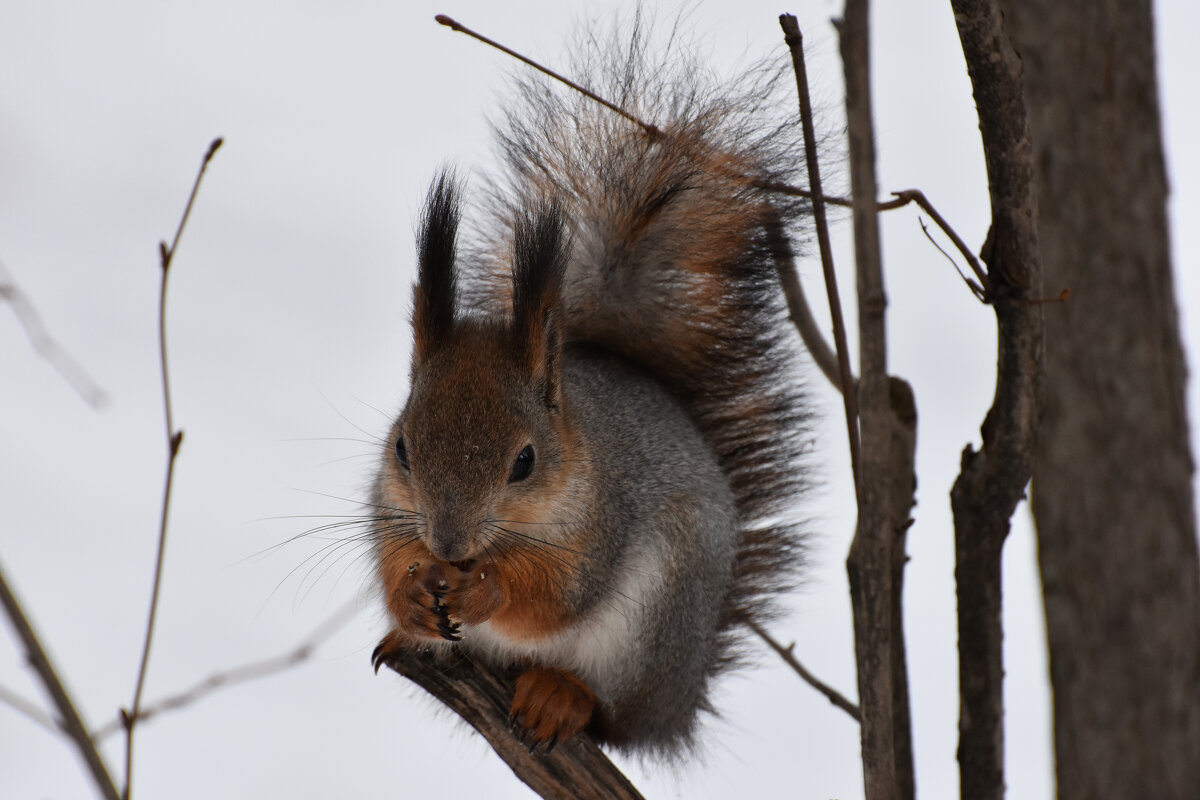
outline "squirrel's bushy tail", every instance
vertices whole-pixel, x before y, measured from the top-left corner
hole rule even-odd
[[[783,110],[796,107],[780,81],[787,73],[775,68],[752,68],[733,83],[719,84],[679,46],[674,35],[651,59],[647,26],[638,23],[605,42],[590,36],[578,48],[572,77],[661,131],[657,136],[578,93],[542,80],[527,80],[496,130],[507,166],[507,183],[494,184],[491,207],[497,210],[490,247],[497,269],[475,287],[485,304],[506,307],[509,288],[506,233],[522,210],[550,195],[563,206],[574,245],[564,284],[566,340],[613,352],[639,365],[677,394],[718,456],[736,498],[742,529],[717,665],[735,658],[732,642],[742,617],[762,621],[778,591],[792,585],[803,555],[798,531],[786,514],[806,484],[801,458],[807,447],[807,408],[798,385],[798,339],[787,319],[778,278],[778,261],[791,258],[789,237],[807,215],[807,203],[762,189],[765,184],[802,180],[801,126]]]

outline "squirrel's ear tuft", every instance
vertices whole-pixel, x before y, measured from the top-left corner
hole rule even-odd
[[[561,373],[563,312],[561,297],[562,284],[569,253],[569,248],[561,206],[553,202],[544,202],[516,218],[514,233],[513,274],[513,309],[516,344],[526,361],[533,379],[542,385],[547,406],[556,410],[561,396]]]
[[[420,362],[440,343],[447,339],[453,326],[456,298],[456,243],[458,226],[461,214],[460,191],[452,171],[444,169],[432,184],[427,196],[418,234],[418,281],[414,293],[413,321],[414,335],[414,363]]]

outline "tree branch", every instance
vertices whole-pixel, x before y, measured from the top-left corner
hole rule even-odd
[[[958,756],[963,797],[998,800],[1004,796],[1003,657],[1002,644],[1001,553],[1013,512],[1031,476],[1040,405],[1044,357],[1042,309],[1038,302],[1042,283],[1031,145],[1023,96],[1021,62],[1004,29],[1003,16],[993,0],[951,0],[979,116],[991,200],[993,222],[981,256],[988,267],[986,284],[998,321],[998,364],[995,396],[981,428],[983,446],[978,452],[968,445],[963,452],[961,472],[950,493],[955,524],[956,574],[959,613],[960,737]]]
[[[0,684],[0,703],[7,705],[33,722],[53,733],[60,734],[64,732],[62,728],[55,719],[35,704],[18,693]]]
[[[957,233],[930,202],[921,191],[913,189],[892,193],[899,203],[896,207],[914,202],[923,209],[951,240],[970,266],[979,283],[978,287],[967,280],[968,284],[981,300],[989,301],[990,287],[990,280],[976,256]]]
[[[810,183],[812,206],[834,334],[838,370],[835,385],[840,388],[856,386],[850,367],[847,341],[827,225],[816,145],[812,111],[803,52],[802,36],[795,16],[785,13],[779,19],[792,59],[796,78],[804,137],[807,172]],[[857,392],[842,390],[842,394],[856,494],[860,495],[861,467],[857,399]],[[789,296],[789,307],[793,299]]]
[[[2,568],[0,568],[0,600],[26,650],[29,662],[43,683],[60,716],[62,730],[76,746],[102,796],[108,800],[117,800],[120,796],[104,762],[41,643],[7,581]]]
[[[166,297],[169,268],[195,200],[202,179],[209,163],[223,142],[220,137],[210,143],[197,174],[185,208],[170,246],[162,242],[159,249],[162,276],[159,299],[159,339],[167,450],[168,455],[160,521],[156,560],[146,629],[135,689],[130,708],[122,711],[126,734],[126,783],[123,795],[124,800],[130,797],[132,781],[133,737],[135,727],[141,712],[140,706],[148,665],[156,618],[157,606],[162,575],[175,461],[183,438],[183,431],[175,430],[173,424],[166,344]]]
[[[217,690],[275,675],[293,668],[309,660],[319,646],[346,623],[357,609],[357,601],[351,601],[345,605],[323,622],[290,651],[273,657],[245,664],[223,671],[216,672],[187,689],[160,699],[141,709],[136,721],[141,722],[165,712],[177,710],[200,701]],[[111,721],[93,732],[93,738],[98,741],[122,730],[125,726],[124,717]]]
[[[747,620],[747,625],[795,671],[799,677],[823,695],[835,706],[842,709],[856,721],[861,723],[861,712],[860,708],[835,689],[819,679],[804,667],[794,655],[794,642],[785,647],[775,639],[764,629],[752,621]]]
[[[59,345],[49,333],[32,303],[18,285],[3,263],[0,261],[0,298],[7,300],[35,351],[47,361],[72,387],[88,405],[95,409],[101,409],[107,401],[107,395],[70,354]]]
[[[776,267],[791,321],[814,362],[830,382],[838,391],[842,391],[842,378],[837,354],[830,348],[817,324],[806,299],[790,250],[772,247],[773,251],[783,254],[776,256]],[[782,231],[769,230],[768,235],[783,238]],[[851,383],[856,380],[851,374]],[[768,226],[776,228],[781,226]]]
[[[559,743],[551,753],[530,753],[514,734],[509,721],[509,705],[513,692],[515,676],[471,661],[457,649],[449,654],[436,654],[431,651],[400,651],[384,660],[388,667],[416,683],[477,730],[515,774],[541,797],[556,800],[640,800],[641,795],[588,736],[581,734]]]
[[[607,100],[560,74],[521,54],[497,42],[462,25],[447,15],[439,14],[434,17],[436,22],[456,32],[463,33],[506,54],[526,64],[578,92],[642,128],[644,132],[652,138],[662,137],[663,132],[655,126],[640,119],[620,106]]]
[[[845,78],[859,311],[860,375],[858,387],[863,449],[858,525],[847,562],[853,608],[860,702],[863,714],[861,739],[865,794],[868,800],[908,800],[914,793],[906,662],[901,607],[904,547],[915,486],[914,467],[916,413],[911,390],[905,382],[887,375],[885,314],[886,306],[877,218],[874,139],[870,100],[868,10],[866,0],[847,0],[844,20],[838,25]]]

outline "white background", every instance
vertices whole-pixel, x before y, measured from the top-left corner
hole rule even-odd
[[[176,421],[187,432],[178,463],[158,632],[147,687],[148,701],[178,691],[216,671],[286,651],[348,601],[360,611],[310,662],[280,676],[230,689],[139,727],[135,796],[161,798],[531,796],[479,739],[395,674],[372,675],[368,656],[386,625],[366,583],[363,549],[320,551],[329,541],[289,538],[326,521],[321,515],[356,513],[381,435],[406,393],[413,222],[431,174],[446,160],[474,170],[491,163],[486,124],[514,62],[432,22],[439,11],[547,62],[562,64],[565,32],[579,19],[610,18],[610,4],[450,2],[17,2],[0,9],[0,261],[38,307],[48,328],[109,393],[104,411],[92,411],[30,346],[9,308],[0,305],[0,556],[90,725],[106,723],[131,698],[148,597],[165,460],[157,353],[158,241],[172,235],[200,158],[212,137],[224,135],[171,273],[169,334]],[[928,799],[955,796],[957,703],[950,485],[990,402],[994,356],[993,315],[975,301],[920,232],[915,212],[898,211],[884,221],[892,370],[914,384],[920,416],[918,521],[911,532],[906,604],[919,792]],[[970,92],[948,2],[876,3],[873,59],[881,192],[920,186],[975,249],[987,233],[987,194]],[[862,796],[856,726],[763,651],[757,667],[721,683],[718,700],[724,718],[707,726],[703,756],[676,769],[625,763],[632,780],[651,798],[782,796],[818,799]],[[854,524],[839,403],[831,390],[813,380],[824,421],[823,490],[806,512],[815,517],[814,568],[778,633],[817,674],[853,696],[852,637],[843,562]],[[1052,797],[1052,765],[1044,639],[1028,510],[1021,506],[1006,553],[1008,782],[1013,798]],[[1195,342],[1198,179],[1197,55],[1188,37],[1198,20],[1191,2],[1159,3],[1159,31],[1176,260],[1187,343]],[[66,742],[0,703],[0,797],[87,798],[92,788]],[[717,68],[784,52],[774,3],[697,3],[687,23]],[[840,126],[840,67],[829,21],[841,4],[825,0],[793,6],[807,35],[811,74],[828,129]],[[0,624],[0,685],[40,704],[44,699],[7,624]],[[853,305],[847,223],[837,229],[844,299]],[[814,258],[799,265],[815,306],[823,295]],[[124,747],[113,736],[104,751],[119,781]]]

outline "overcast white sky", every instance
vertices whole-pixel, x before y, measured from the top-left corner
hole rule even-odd
[[[370,474],[376,443],[405,396],[413,220],[431,174],[447,159],[471,170],[491,162],[485,122],[513,62],[432,22],[439,11],[547,62],[560,63],[564,33],[577,18],[606,17],[617,4],[427,2],[16,2],[0,9],[0,257],[60,343],[91,372],[112,398],[103,412],[92,411],[30,347],[8,307],[0,311],[0,558],[92,726],[107,722],[131,697],[150,582],[165,455],[156,357],[157,243],[173,232],[200,158],[211,138],[224,135],[172,270],[169,333],[176,421],[187,433],[178,465],[160,620],[147,691],[150,701],[226,668],[285,651],[348,601],[361,610],[310,662],[282,676],[225,691],[139,728],[135,796],[173,798],[531,796],[479,739],[394,674],[372,675],[368,658],[385,625],[365,582],[361,550],[306,561],[329,542],[310,539],[274,548],[332,514],[353,514]],[[915,214],[902,210],[884,222],[893,371],[914,384],[920,415],[919,496],[906,601],[920,794],[935,799],[957,793],[955,633],[948,495],[963,445],[974,442],[992,391],[993,316],[973,299],[921,234]],[[874,54],[881,190],[921,187],[976,249],[986,233],[987,196],[969,87],[947,2],[876,3]],[[789,796],[816,800],[862,796],[856,726],[763,652],[760,667],[723,682],[718,701],[725,719],[708,727],[705,756],[674,771],[628,764],[631,779],[651,798]],[[825,489],[809,512],[817,519],[813,574],[778,633],[816,673],[853,696],[852,637],[843,561],[852,530],[852,504],[836,397],[814,380],[826,423]],[[1009,788],[1014,798],[1049,798],[1052,792],[1047,681],[1031,533],[1022,507],[1006,553]],[[1200,204],[1199,121],[1195,99],[1194,3],[1160,2],[1160,48],[1172,183],[1176,264],[1188,346],[1197,341],[1194,221]],[[792,5],[744,0],[697,3],[689,23],[719,68],[783,49],[776,16],[786,9],[801,16],[818,101],[839,125],[840,70],[828,20],[842,4],[828,0]],[[74,798],[93,793],[72,749],[0,703],[0,794],[7,798]],[[44,702],[7,624],[0,624],[0,686]],[[844,223],[839,232],[844,298],[852,288]],[[821,297],[817,265],[800,265],[811,294]],[[115,773],[124,752],[116,737],[104,749]]]

